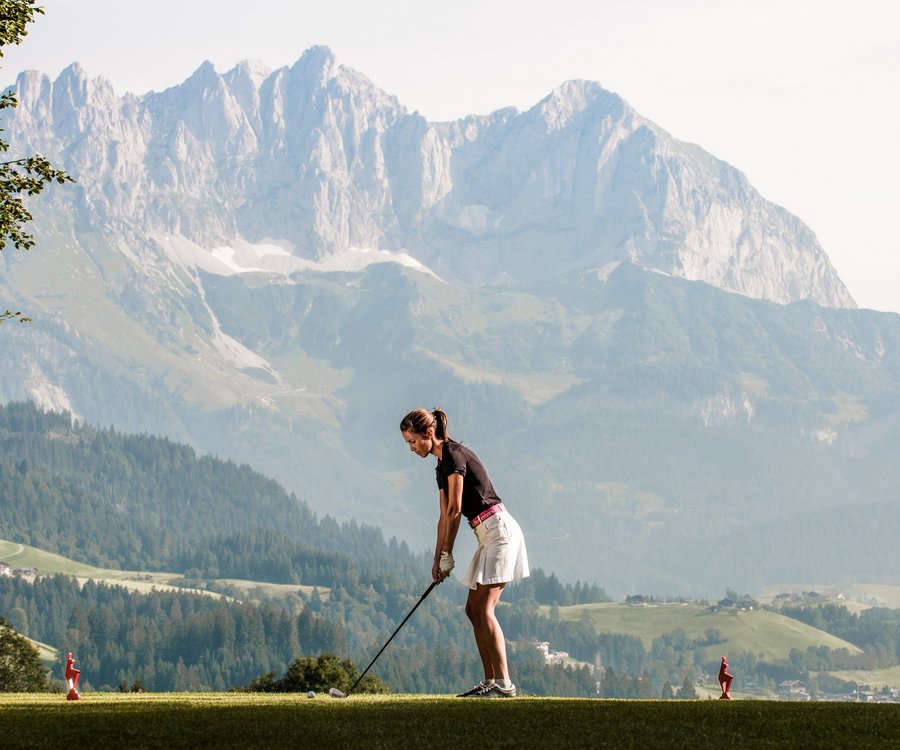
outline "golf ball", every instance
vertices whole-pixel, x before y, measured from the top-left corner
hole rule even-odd
[[[308,690],[307,697],[310,698],[315,698],[316,694],[315,691],[311,690],[309,692]]]

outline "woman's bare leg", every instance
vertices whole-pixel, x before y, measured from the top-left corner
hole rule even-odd
[[[476,643],[483,666],[485,679],[509,679],[505,639],[500,625],[495,616],[495,610],[505,583],[487,585],[477,584],[477,588],[469,590],[465,611],[472,624]]]

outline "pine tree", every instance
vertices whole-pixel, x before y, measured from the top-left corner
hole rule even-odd
[[[699,697],[693,684],[689,677],[685,675],[682,685],[676,693],[676,698],[686,700],[695,700]]]

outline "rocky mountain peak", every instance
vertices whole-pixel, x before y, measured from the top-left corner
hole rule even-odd
[[[526,284],[572,268],[595,266],[626,259],[652,269],[779,302],[808,299],[830,306],[853,306],[853,301],[808,227],[758,194],[739,171],[694,146],[677,141],[594,81],[566,80],[527,112],[509,110],[444,124],[428,124],[355,70],[339,65],[328,46],[307,49],[292,66],[273,71],[256,62],[242,62],[221,76],[207,60],[181,85],[139,97],[118,98],[104,79],[90,79],[77,63],[67,68],[53,84],[35,74],[22,74],[17,81],[20,109],[6,113],[5,127],[13,141],[61,158],[88,198],[86,221],[102,234],[119,225],[153,243],[159,230],[202,244],[270,240],[288,242],[301,257],[322,258],[358,247],[407,254],[448,280],[468,284]]]
[[[211,87],[215,87],[220,79],[219,75],[211,61],[205,59],[198,67],[184,82],[180,87],[187,90],[199,91],[203,91]]]
[[[334,54],[328,46],[318,45],[309,48],[303,52],[300,58],[291,67],[291,72],[300,76],[309,84],[321,87],[332,77],[338,66]]]
[[[225,74],[224,78],[227,84],[232,88],[251,89],[257,92],[262,84],[272,73],[272,69],[258,60],[249,59],[241,61]]]
[[[550,130],[559,129],[569,124],[572,118],[598,105],[609,107],[613,102],[621,104],[619,97],[601,87],[598,83],[584,80],[569,80],[557,87],[534,107],[535,111],[540,112]]]

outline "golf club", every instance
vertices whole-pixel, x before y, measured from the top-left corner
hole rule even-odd
[[[342,698],[348,696],[356,687],[393,639],[422,602],[431,592],[437,584],[437,581],[433,581],[421,596],[417,602],[395,630],[379,651],[349,690],[345,693],[333,687],[328,690],[330,696],[336,698]]]

